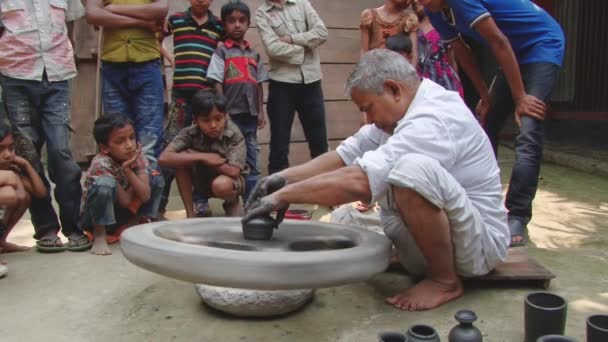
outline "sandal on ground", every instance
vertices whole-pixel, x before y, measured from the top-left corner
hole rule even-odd
[[[194,203],[194,208],[195,216],[198,217],[210,217],[212,213],[211,212],[208,201],[198,201]]]
[[[44,253],[54,253],[66,251],[66,247],[62,244],[61,239],[57,236],[49,237],[44,237],[36,241],[36,246],[39,252]]]
[[[527,228],[525,223],[519,220],[509,220],[508,225],[510,233],[511,238],[509,247],[515,247],[524,246],[526,243],[526,232]],[[518,242],[513,241],[513,237],[521,237],[523,241],[516,241]]]
[[[360,201],[356,203],[355,208],[357,210],[360,212],[366,212],[370,210],[374,205],[367,204],[363,202]]]
[[[85,251],[91,248],[92,246],[92,241],[84,234],[79,237],[75,238],[72,238],[68,237],[68,245],[67,250],[74,252],[78,252]]]

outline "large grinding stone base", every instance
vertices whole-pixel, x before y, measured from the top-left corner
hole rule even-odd
[[[384,271],[389,263],[391,243],[385,236],[357,227],[302,220],[284,220],[270,241],[252,241],[243,239],[240,218],[202,218],[195,219],[157,222],[134,227],[125,231],[121,238],[121,247],[126,258],[142,268],[174,278],[194,283],[235,288],[266,290],[284,290],[326,287],[367,280],[373,275]]]
[[[299,309],[311,300],[314,294],[314,290],[309,289],[293,290],[281,290],[273,291],[242,289],[220,287],[201,284],[196,284],[195,289],[205,303],[209,306],[220,311],[236,316],[243,317],[267,317],[283,315],[295,311]]]

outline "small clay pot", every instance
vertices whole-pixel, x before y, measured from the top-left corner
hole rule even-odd
[[[586,328],[587,342],[603,342],[608,341],[608,315],[593,315],[587,318],[586,324]]]
[[[261,216],[252,219],[242,224],[243,235],[246,240],[269,240],[272,238],[273,232],[276,226],[276,221],[270,216]]]
[[[382,332],[378,334],[378,341],[381,342],[408,342],[408,340],[405,334],[398,332]]]
[[[472,324],[478,319],[474,311],[468,310],[460,310],[455,314],[455,318],[459,323],[459,325],[454,326],[451,330],[448,337],[448,342],[482,342],[483,338],[481,332]]]
[[[432,327],[428,325],[418,324],[419,325],[414,325],[408,329],[407,333],[406,331],[407,342],[440,342],[440,338],[436,330]]]
[[[578,342],[577,340],[572,338],[560,335],[547,335],[540,337],[535,341],[538,342]]]

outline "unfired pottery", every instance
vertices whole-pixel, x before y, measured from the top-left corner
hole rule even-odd
[[[420,324],[411,326],[406,333],[407,342],[440,342],[440,338],[436,330],[432,326]]]
[[[468,310],[459,310],[455,315],[455,319],[460,323],[453,327],[450,332],[448,336],[448,342],[482,342],[483,338],[481,332],[472,324],[478,319],[474,311]]]

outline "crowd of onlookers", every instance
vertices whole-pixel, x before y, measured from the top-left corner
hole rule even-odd
[[[4,253],[26,249],[6,241],[7,235],[29,208],[39,252],[82,251],[90,249],[94,255],[112,254],[107,243],[116,242],[129,223],[155,221],[166,211],[171,184],[175,180],[188,217],[208,216],[210,198],[222,198],[226,216],[242,216],[243,204],[259,180],[261,172],[257,131],[265,126],[267,114],[271,134],[268,172],[272,174],[288,168],[290,134],[295,112],[301,123],[313,158],[328,152],[319,46],[328,41],[328,29],[308,0],[266,0],[253,14],[245,1],[227,0],[217,15],[209,10],[212,0],[192,0],[184,12],[168,13],[167,1],[86,0],[86,7],[78,0],[50,0],[46,1],[12,0],[0,3],[0,81],[4,101],[0,109],[7,112],[0,127],[0,203],[4,206],[0,229],[0,246]],[[525,227],[531,217],[531,203],[535,193],[542,146],[542,120],[547,99],[563,56],[563,33],[545,12],[526,18],[528,24],[512,24],[520,5],[497,4],[498,0],[488,1],[503,10],[483,7],[480,0],[385,0],[381,7],[363,10],[360,18],[361,54],[374,49],[388,49],[400,53],[416,70],[418,75],[464,96],[457,68],[464,69],[482,99],[475,111],[496,149],[497,135],[507,115],[514,112],[522,133],[518,137],[516,151],[518,157],[507,197],[509,224],[515,245],[523,242]],[[70,80],[77,76],[71,39],[73,21],[84,16],[89,24],[102,27],[101,66],[103,115],[94,123],[93,135],[99,148],[81,184],[81,170],[70,153]],[[463,34],[487,42],[502,68],[491,89],[485,84],[468,48],[459,37]],[[171,100],[164,128],[164,87],[160,65],[165,57],[174,67]],[[245,38],[253,16],[269,63],[268,67]],[[173,40],[173,52],[162,51],[162,40],[170,35]],[[47,147],[47,178],[40,155],[43,145]],[[49,178],[55,185],[53,194],[60,212],[53,208]],[[269,82],[266,108],[261,84]],[[357,208],[365,212],[369,203],[358,203]],[[65,245],[58,236],[60,231],[69,239]],[[370,123],[368,114],[363,113],[362,124]],[[514,49],[504,49],[508,41]]]

